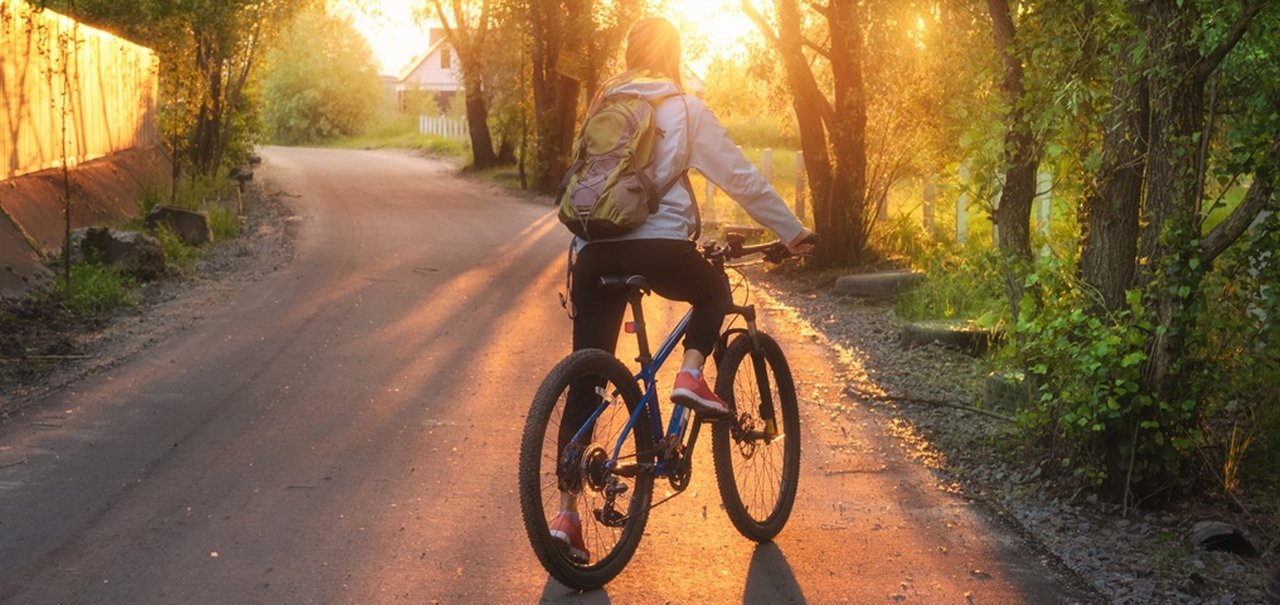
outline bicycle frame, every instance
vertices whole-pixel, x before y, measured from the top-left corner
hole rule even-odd
[[[641,301],[644,294],[640,292],[632,292],[628,301],[633,317],[632,326],[638,342],[640,370],[634,378],[643,384],[642,397],[613,447],[613,451],[608,466],[616,467],[622,448],[643,415],[647,416],[644,421],[650,422],[652,435],[658,436],[651,445],[656,447],[676,435],[679,442],[683,442],[690,414],[685,408],[675,406],[666,431],[661,431],[662,421],[657,399],[656,376],[662,366],[674,351],[680,338],[686,329],[693,310],[687,311],[658,349],[656,354],[651,355],[648,342],[646,326]],[[611,403],[617,392],[609,394],[611,398],[602,402],[573,437],[572,441],[578,441]],[[669,473],[672,469],[664,468],[664,461],[660,460],[653,474],[661,476]]]
[[[656,355],[650,353],[642,304],[643,292],[633,291],[627,295],[633,318],[631,331],[636,335],[639,352],[640,371],[633,377],[643,385],[641,399],[615,443],[607,467],[617,469],[622,448],[643,415],[650,424],[654,442],[648,445],[660,449],[665,445],[680,444],[691,450],[696,443],[698,428],[697,424],[686,445],[685,440],[691,412],[680,406],[675,406],[665,432],[661,430],[662,420],[657,398],[657,374],[662,366],[674,351],[679,340],[684,334],[692,314],[692,310],[687,311],[658,349]],[[733,333],[743,333],[756,340],[755,309],[753,305],[733,305],[726,314],[743,316],[748,327],[728,330],[721,334],[720,347]],[[579,440],[617,396],[616,391],[602,402],[573,437],[572,441]],[[767,383],[757,384],[762,394],[761,408],[768,411],[766,416],[769,431],[776,432],[773,416],[773,407],[770,390]],[[667,468],[665,459],[661,456],[651,472],[656,476],[673,476],[677,469]],[[763,361],[758,347],[753,347],[752,356],[757,368],[762,368]],[[756,377],[758,382],[768,380],[759,369]]]

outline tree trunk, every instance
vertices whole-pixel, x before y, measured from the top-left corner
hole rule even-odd
[[[818,51],[831,62],[834,104],[823,94],[804,51],[803,20],[797,0],[778,0],[778,28],[777,33],[748,1],[741,5],[775,49],[783,64],[793,101],[813,206],[814,225],[824,242],[815,251],[815,259],[819,265],[855,264],[866,258],[870,220],[866,200],[866,161],[865,142],[866,108],[862,71],[862,31],[856,2],[852,0],[834,0],[824,12],[832,41],[831,48]]]
[[[1177,0],[1156,0],[1147,5],[1145,21],[1153,64],[1160,67],[1151,71],[1150,82],[1151,132],[1144,217],[1146,225],[1141,238],[1139,256],[1146,260],[1138,275],[1139,283],[1155,285],[1151,290],[1156,326],[1163,328],[1155,337],[1144,372],[1145,388],[1160,400],[1169,401],[1178,396],[1181,382],[1173,370],[1185,342],[1188,300],[1179,291],[1184,286],[1193,291],[1198,287],[1197,273],[1189,267],[1198,234],[1191,232],[1198,192],[1196,135],[1201,132],[1204,113],[1204,83],[1195,76],[1198,54],[1192,33],[1194,11],[1177,7]]]
[[[1031,262],[1030,233],[1030,216],[1035,193],[1039,156],[1038,145],[1021,103],[1024,92],[1022,57],[1014,49],[1015,28],[1009,8],[1008,0],[987,0],[993,27],[993,36],[1003,64],[1002,91],[1011,111],[1006,119],[1004,158],[1006,169],[1004,185],[994,217],[998,228],[998,245],[1008,265],[1005,270],[1005,291],[1011,311],[1016,317],[1024,292],[1024,279]]]
[[[1098,290],[1102,298],[1101,310],[1113,313],[1125,305],[1125,292],[1133,286],[1137,262],[1137,248],[1143,179],[1145,169],[1149,102],[1145,83],[1134,76],[1142,70],[1135,60],[1130,40],[1119,69],[1113,77],[1112,91],[1113,105],[1105,117],[1103,127],[1103,163],[1083,205],[1084,221],[1080,267],[1083,280]]]
[[[534,95],[534,127],[537,163],[534,168],[534,188],[542,192],[553,193],[559,185],[567,168],[568,156],[572,148],[581,83],[559,72],[558,65],[566,45],[561,26],[565,15],[561,13],[559,3],[533,2],[529,5],[532,45],[530,56],[532,65],[531,85]]]
[[[464,65],[467,72],[464,77],[465,83],[465,108],[473,155],[473,167],[477,169],[486,169],[499,165],[498,157],[494,150],[491,133],[488,124],[488,109],[482,88],[480,73],[475,68],[469,69]]]
[[[829,126],[832,148],[835,152],[832,197],[828,200],[833,226],[837,234],[829,256],[818,259],[839,263],[857,263],[863,260],[869,244],[869,232],[875,217],[875,209],[868,204],[866,193],[866,102],[863,78],[862,57],[863,46],[862,21],[857,1],[851,0],[834,0],[830,3],[828,25],[833,44],[830,49],[834,94],[834,109]]]

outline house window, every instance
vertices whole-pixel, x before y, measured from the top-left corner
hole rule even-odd
[[[440,67],[443,69],[451,69],[451,57],[450,48],[446,47],[442,47],[440,50]]]

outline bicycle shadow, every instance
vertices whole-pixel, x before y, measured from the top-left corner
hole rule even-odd
[[[774,605],[782,603],[808,603],[781,549],[773,541],[758,545],[751,559],[744,589],[743,600],[744,605]]]
[[[559,603],[572,603],[582,605],[610,605],[611,601],[607,587],[584,591],[576,591],[563,585],[553,578],[549,577],[538,602],[542,604]]]

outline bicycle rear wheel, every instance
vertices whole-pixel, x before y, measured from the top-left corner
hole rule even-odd
[[[519,474],[520,499],[525,528],[536,557],[554,578],[572,589],[599,588],[623,570],[637,547],[647,520],[652,495],[653,477],[651,472],[615,474],[609,464],[630,415],[642,399],[635,379],[622,363],[604,350],[586,349],[567,356],[549,373],[535,395],[526,423],[520,449]],[[562,488],[574,496],[589,557],[586,562],[570,559],[549,532],[549,524],[559,511]],[[652,462],[655,454],[646,417],[640,419],[624,442],[617,461],[620,467]],[[570,428],[564,420],[571,385],[577,397],[586,397],[582,409],[603,409],[581,439],[571,440],[558,457],[561,430],[571,437],[587,419]]]
[[[723,504],[730,519],[742,535],[758,542],[770,541],[786,524],[793,506],[798,484],[800,449],[799,414],[794,385],[788,364],[778,343],[761,332],[757,337],[760,347],[759,355],[752,354],[752,339],[745,335],[739,336],[726,348],[717,369],[716,393],[734,409],[737,416],[734,422],[724,422],[713,424],[712,447],[716,477]],[[762,385],[769,391],[772,410],[765,409]]]

